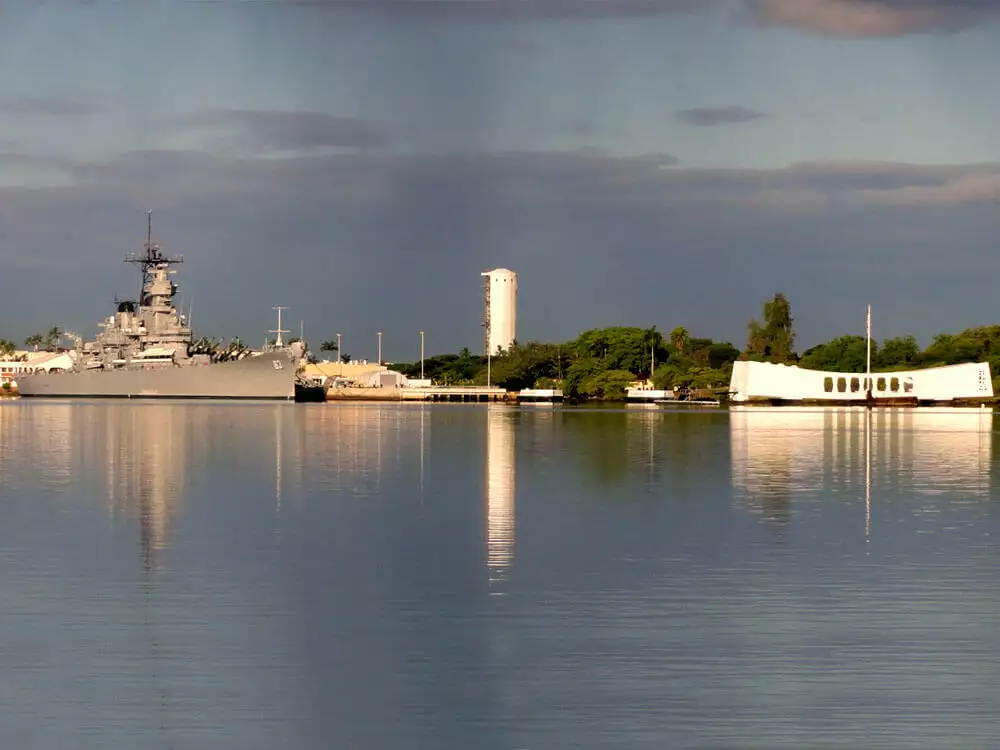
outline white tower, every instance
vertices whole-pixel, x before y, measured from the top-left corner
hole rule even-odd
[[[516,323],[517,273],[502,268],[483,272],[485,317],[484,323],[486,352],[495,356],[499,350],[509,349],[516,338]]]

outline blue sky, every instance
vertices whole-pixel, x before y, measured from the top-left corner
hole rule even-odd
[[[775,290],[791,299],[801,348],[842,333],[863,333],[865,303],[873,302],[875,337],[912,333],[925,343],[935,333],[1000,321],[992,279],[1000,267],[1000,95],[992,79],[1000,57],[1000,2],[908,0],[553,0],[545,2],[243,2],[212,3],[13,3],[0,13],[0,198],[3,336],[19,339],[55,324],[90,335],[116,295],[133,291],[135,278],[119,259],[142,242],[145,208],[154,209],[154,233],[167,250],[187,256],[178,279],[199,334],[263,339],[273,304],[289,305],[293,328],[303,319],[309,339],[344,334],[344,351],[373,358],[380,327],[387,358],[415,358],[420,327],[426,329],[428,353],[481,345],[480,271],[502,265],[520,272],[519,339],[569,339],[585,328],[613,324],[686,326],[694,333],[744,343],[746,321]]]

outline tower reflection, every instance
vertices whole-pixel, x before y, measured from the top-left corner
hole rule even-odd
[[[910,495],[937,494],[947,491],[969,496],[988,496],[990,489],[993,412],[985,409],[935,408],[867,409],[855,407],[835,408],[762,408],[733,408],[729,417],[733,486],[744,493],[750,506],[772,520],[788,520],[793,494],[823,490],[851,493],[858,485],[863,470],[866,533],[870,533],[873,488],[890,488]]]
[[[487,564],[491,589],[507,579],[514,556],[515,528],[515,411],[507,407],[492,404],[488,407],[487,424],[486,486]]]

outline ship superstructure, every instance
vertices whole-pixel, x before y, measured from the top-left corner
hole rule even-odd
[[[164,256],[159,245],[151,240],[151,212],[147,212],[147,238],[142,255],[132,253],[125,258],[125,262],[136,265],[142,274],[139,300],[127,299],[117,300],[117,312],[99,324],[103,331],[96,336],[96,340],[84,347],[84,368],[106,368],[123,367],[147,369],[152,366],[184,365],[191,358],[192,330],[172,302],[179,289],[170,277],[177,272],[170,266],[184,262],[182,256],[172,258]]]

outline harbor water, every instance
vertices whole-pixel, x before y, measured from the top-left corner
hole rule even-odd
[[[992,746],[1000,732],[1000,483],[996,472],[997,424],[991,410],[721,409],[517,407],[497,404],[291,404],[9,400],[0,402],[0,543],[3,612],[0,618],[0,746],[14,748],[194,748],[531,749],[967,748]]]

